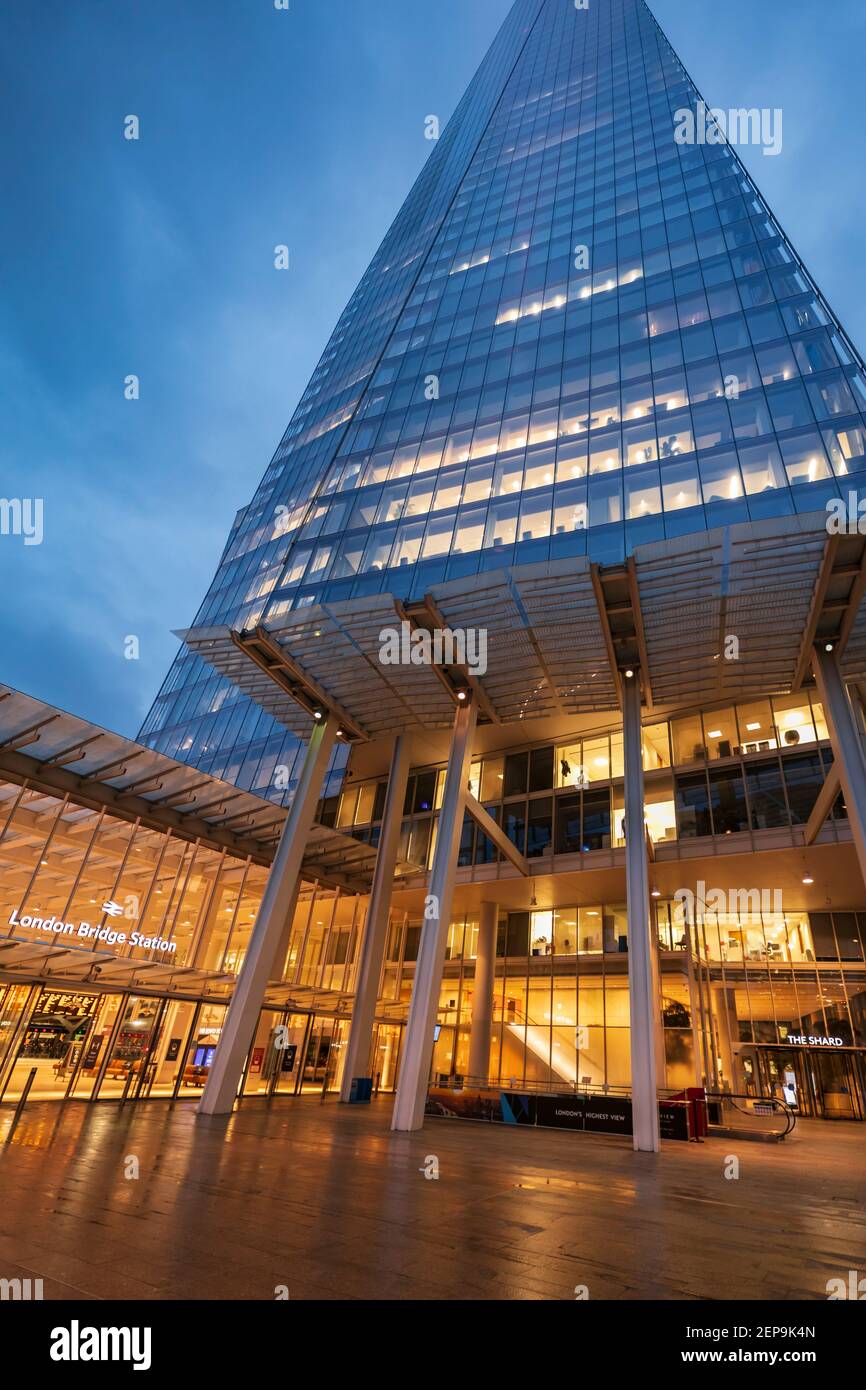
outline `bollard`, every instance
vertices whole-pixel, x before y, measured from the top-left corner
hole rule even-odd
[[[126,1080],[120,1103],[119,1108],[123,1108],[126,1102],[131,1085],[134,1078],[134,1070],[131,1066],[126,1079]]]
[[[4,1142],[9,1142],[18,1122],[29,1095],[30,1090],[37,1073],[37,1068],[33,1067],[30,1072],[16,1107],[9,1130],[7,1132]]]

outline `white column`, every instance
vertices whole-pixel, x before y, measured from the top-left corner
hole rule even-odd
[[[412,998],[400,1063],[400,1071],[391,1129],[410,1132],[422,1128],[434,1042],[434,1035],[450,918],[457,857],[463,822],[477,712],[475,701],[467,700],[457,711],[440,815],[424,920],[415,971]]]
[[[641,697],[637,674],[629,680],[623,675],[623,707],[626,859],[631,1062],[634,1149],[639,1151],[658,1152],[660,1147],[657,1093],[657,1045],[659,1005],[657,958],[650,912],[648,869],[645,823],[641,723]]]
[[[484,902],[481,906],[473,989],[468,1073],[471,1079],[488,1080],[493,1017],[496,948],[498,923],[498,907],[496,903]]]
[[[373,1027],[383,958],[386,949],[392,893],[410,763],[409,738],[398,734],[394,744],[367,920],[362,943],[350,1033],[345,1055],[340,1094],[340,1101],[348,1102],[353,1078],[371,1076],[370,1057]]]
[[[268,982],[271,977],[288,913],[292,907],[304,853],[336,736],[337,721],[333,715],[316,723],[311,736],[297,789],[283,830],[242,967],[229,1008],[211,1069],[197,1111],[204,1114],[229,1114],[232,1110],[246,1057],[251,1044]]]
[[[866,764],[863,757],[862,743],[855,715],[842,678],[835,652],[826,652],[822,644],[814,647],[813,667],[831,741],[835,765],[838,769],[849,821],[863,881],[866,885]]]

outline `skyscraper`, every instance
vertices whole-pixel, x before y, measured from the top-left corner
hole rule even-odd
[[[435,583],[506,566],[585,555],[602,564],[620,561],[639,544],[749,520],[820,511],[866,463],[863,365],[732,147],[705,118],[699,94],[643,0],[517,0],[346,309],[251,501],[237,516],[196,624],[250,628],[312,604],[383,592],[418,599]],[[282,798],[292,790],[297,741],[185,648],[178,656],[141,731],[146,743],[264,795]]]

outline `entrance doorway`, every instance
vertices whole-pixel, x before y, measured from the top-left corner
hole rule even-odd
[[[854,1050],[811,1048],[768,1047],[756,1047],[757,1093],[773,1096],[790,1104],[800,1115],[829,1120],[866,1120],[866,1080],[863,1055]]]

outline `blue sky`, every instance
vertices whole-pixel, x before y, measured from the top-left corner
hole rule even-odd
[[[134,735],[177,647],[170,630],[189,623],[213,573],[233,515],[251,496],[340,312],[430,150],[423,133],[427,114],[448,118],[511,0],[292,0],[289,13],[274,10],[272,0],[53,0],[45,5],[6,0],[0,19],[0,152],[3,294],[0,303],[0,496],[45,498],[45,540],[38,547],[0,536],[0,680]],[[652,0],[656,15],[711,104],[784,108],[785,149],[776,160],[747,150],[747,161],[790,236],[859,347],[866,348],[866,286],[861,239],[866,130],[860,116],[866,11],[860,0],[766,0]],[[141,400],[125,402],[122,383],[129,372],[141,377]],[[273,246],[291,247],[292,271],[273,271]],[[130,112],[141,118],[141,140],[122,139],[123,119]],[[140,660],[124,659],[126,636],[139,637]]]

